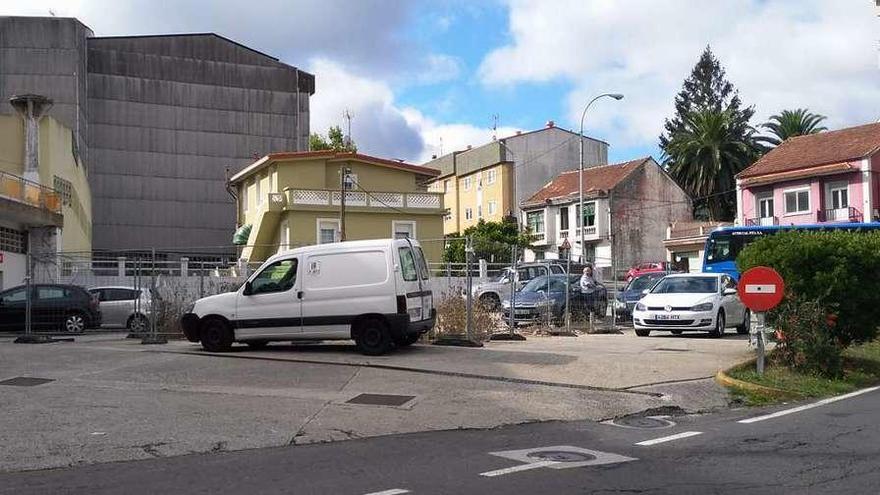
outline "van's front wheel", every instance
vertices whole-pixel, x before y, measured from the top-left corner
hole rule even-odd
[[[378,355],[385,354],[391,348],[393,343],[387,324],[380,320],[372,318],[363,322],[360,326],[355,337],[355,342],[357,347],[360,352],[366,355]]]
[[[203,348],[210,352],[222,352],[230,350],[234,339],[233,333],[226,322],[217,318],[212,318],[203,324],[200,334],[200,338]]]

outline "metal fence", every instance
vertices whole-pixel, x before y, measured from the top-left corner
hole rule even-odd
[[[5,330],[33,333],[76,333],[99,330],[122,331],[148,336],[179,336],[179,318],[196,299],[212,295],[237,290],[261,263],[247,263],[236,259],[244,246],[227,248],[228,254],[181,252],[153,249],[128,250],[98,253],[59,253],[51,255],[29,256],[25,286],[21,292],[22,311]],[[627,267],[596,269],[594,277],[599,284],[591,289],[582,287],[579,278],[584,265],[559,259],[524,262],[523,251],[517,246],[481,243],[463,237],[420,241],[428,259],[432,290],[439,317],[434,337],[450,336],[476,341],[525,333],[564,334],[617,331],[616,296],[623,284]],[[18,293],[11,300],[0,302],[7,310],[17,303]],[[87,290],[94,301],[74,301]],[[594,260],[602,265],[615,266],[608,260]],[[101,313],[100,322],[93,312],[96,308]]]

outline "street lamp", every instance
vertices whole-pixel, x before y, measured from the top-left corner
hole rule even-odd
[[[579,236],[581,252],[580,257],[582,263],[584,262],[585,252],[585,226],[583,220],[583,210],[584,196],[583,183],[584,161],[584,146],[583,141],[584,137],[583,133],[585,116],[588,110],[593,103],[599,99],[605,97],[609,97],[619,101],[624,98],[624,94],[614,93],[603,93],[591,99],[584,109],[582,115],[580,122],[579,141],[579,205],[576,209],[578,217],[577,221],[580,226],[580,234]]]

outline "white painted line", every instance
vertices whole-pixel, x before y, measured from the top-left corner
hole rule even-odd
[[[777,287],[773,284],[745,284],[745,293],[753,294],[757,293],[776,294]]]
[[[409,493],[411,492],[409,490],[401,489],[390,489],[384,491],[376,492],[372,492],[364,495],[399,495]]]
[[[541,461],[532,463],[524,464],[502,469],[480,473],[481,476],[492,477],[538,468],[551,466],[560,463],[555,461]]]
[[[823,399],[813,403],[788,409],[765,415],[746,419],[737,422],[743,424],[748,424],[775,418],[799,412],[854,397],[867,393],[880,390],[880,386],[876,386],[834,397]]]
[[[696,436],[702,434],[702,432],[694,431],[690,431],[677,434],[644,441],[636,443],[635,445],[640,446],[649,446],[685,438]]]

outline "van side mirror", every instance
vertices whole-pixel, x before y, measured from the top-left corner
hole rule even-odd
[[[252,285],[250,281],[247,281],[244,286],[243,295],[251,295],[252,293]]]

